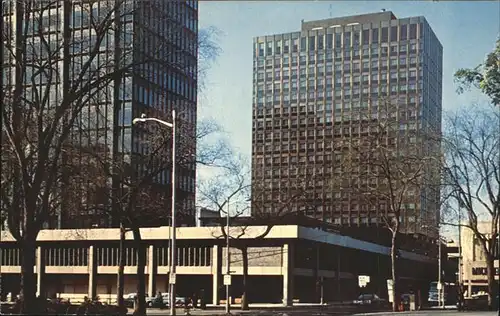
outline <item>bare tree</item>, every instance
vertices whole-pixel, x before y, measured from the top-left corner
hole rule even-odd
[[[82,22],[93,34],[92,38],[73,36],[68,27],[61,29],[62,18],[67,24],[71,7],[81,5],[67,1],[38,1],[7,1],[4,13],[2,40],[4,53],[3,67],[10,70],[3,76],[2,123],[2,213],[6,215],[9,230],[23,250],[21,266],[22,313],[37,313],[33,310],[36,288],[36,279],[34,273],[36,241],[38,233],[44,224],[58,208],[60,202],[57,192],[64,175],[61,171],[62,161],[67,141],[73,133],[89,100],[118,78],[130,73],[132,64],[129,55],[125,53],[118,55],[102,50],[103,44],[114,32],[118,21],[129,13],[123,5],[124,1],[100,1],[99,14],[91,14]],[[91,1],[81,6],[83,11],[89,11],[98,1]],[[54,40],[53,31],[60,32],[62,40]],[[76,53],[84,58],[74,59]]]
[[[500,176],[500,131],[500,39],[497,39],[494,50],[487,55],[484,61],[473,69],[459,69],[455,74],[455,79],[458,84],[458,93],[462,93],[473,86],[489,97],[493,106],[499,107],[499,109],[476,107],[455,114],[448,118],[447,123],[448,127],[445,143],[445,152],[446,156],[444,172],[445,177],[444,183],[453,195],[458,204],[458,212],[464,209],[468,218],[466,226],[473,231],[475,237],[479,242],[487,259],[489,306],[494,308],[493,303],[498,303],[495,298],[498,291],[498,286],[494,279],[494,266],[495,252],[498,260],[499,244]],[[491,232],[480,231],[478,223],[482,217],[491,221]]]
[[[445,157],[443,162],[444,186],[448,188],[457,204],[459,211],[464,211],[467,219],[461,223],[452,222],[447,224],[470,228],[478,242],[486,259],[488,282],[488,301],[490,307],[494,307],[495,298],[498,291],[498,285],[495,279],[495,271],[494,262],[498,257],[499,240],[500,196],[500,127],[498,123],[500,119],[500,113],[497,108],[490,106],[475,106],[462,110],[447,117],[443,142]],[[481,221],[490,221],[490,228],[486,231],[481,229],[479,225]]]
[[[439,179],[432,175],[432,166],[439,166],[436,162],[439,153],[437,143],[432,142],[430,138],[424,137],[422,131],[418,132],[415,123],[410,123],[415,113],[407,112],[396,100],[382,99],[378,101],[378,109],[374,112],[363,112],[351,114],[353,116],[359,115],[366,129],[363,137],[354,137],[340,144],[339,154],[344,156],[343,167],[343,177],[340,184],[342,192],[348,192],[361,202],[359,206],[368,214],[368,210],[375,212],[378,219],[391,233],[391,272],[393,284],[392,301],[394,312],[398,307],[398,258],[400,235],[406,232],[418,232],[422,222],[427,222],[431,219],[435,226],[437,222],[437,210],[429,203],[429,209],[435,211],[426,218],[419,217],[417,210],[421,191],[423,188],[437,190]],[[436,208],[437,200],[430,200]]]
[[[121,122],[130,108],[124,107],[126,99],[132,97],[131,78],[140,77],[151,81],[162,80],[157,73],[150,73],[148,64],[161,64],[191,75],[196,79],[196,56],[198,49],[196,33],[187,31],[184,24],[180,25],[172,10],[165,10],[172,2],[124,0],[97,0],[81,1],[59,0],[20,0],[6,2],[2,27],[3,66],[12,71],[3,72],[2,79],[2,165],[1,211],[6,217],[10,231],[23,250],[21,283],[24,313],[37,313],[32,310],[36,287],[34,272],[36,238],[42,226],[50,220],[61,216],[61,209],[70,209],[75,215],[77,210],[91,210],[95,212],[107,205],[105,190],[99,191],[109,184],[118,169],[132,172],[135,158],[126,149],[113,148],[113,153],[119,152],[123,155],[111,154],[109,146],[117,144],[119,128],[103,133],[103,128],[110,121]],[[159,41],[148,34],[145,28],[130,28],[130,22],[136,15],[146,15],[152,18],[143,22],[152,27],[161,22],[173,23],[163,34],[170,41]],[[169,43],[180,36],[186,37],[189,54]],[[107,173],[114,175],[110,177],[96,172],[99,160],[106,160]],[[126,186],[119,198],[129,195],[144,196]],[[86,166],[98,176],[90,181],[84,171]],[[186,103],[169,105],[185,110]],[[117,201],[117,189],[112,187],[113,201]],[[99,159],[94,155],[85,155],[83,148],[88,152],[99,153]],[[80,28],[89,33],[75,32]],[[140,48],[148,53],[137,53]],[[88,192],[85,197],[77,192]],[[194,144],[191,149],[194,153],[196,148]],[[101,219],[105,212],[100,210]],[[190,130],[195,131],[195,124]]]
[[[229,237],[232,248],[237,249],[241,252],[243,284],[243,290],[241,306],[242,310],[248,310],[248,300],[249,280],[248,276],[249,258],[249,247],[257,241],[265,239],[275,225],[290,224],[298,223],[299,210],[301,205],[307,204],[307,193],[314,181],[312,177],[307,179],[299,177],[295,181],[291,180],[286,187],[274,190],[274,196],[269,197],[267,194],[269,190],[266,184],[261,184],[256,181],[250,184],[250,173],[244,159],[241,157],[237,157],[217,174],[198,184],[199,203],[218,212],[221,217],[218,227],[213,233],[214,238],[225,238]],[[225,219],[228,215],[232,224],[228,233]],[[255,230],[255,226],[261,226],[261,230]],[[251,240],[247,237],[251,235]]]

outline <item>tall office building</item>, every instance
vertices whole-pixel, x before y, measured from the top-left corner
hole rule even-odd
[[[82,179],[69,173],[60,185],[61,198],[60,209],[47,225],[57,228],[92,227],[108,227],[117,225],[114,209],[124,207],[118,203],[117,194],[126,194],[127,188],[122,179],[142,176],[149,171],[139,157],[148,155],[151,150],[143,127],[132,125],[132,119],[144,113],[171,122],[171,112],[175,108],[183,125],[184,138],[195,134],[196,123],[197,76],[198,4],[196,0],[165,1],[161,0],[50,0],[24,1],[24,8],[19,6],[20,1],[2,1],[2,28],[6,34],[2,43],[3,58],[2,79],[2,91],[10,91],[16,82],[15,65],[24,62],[15,58],[11,48],[26,39],[26,62],[24,77],[23,100],[30,101],[47,91],[48,108],[59,105],[71,92],[80,74],[87,77],[79,82],[83,86],[117,69],[127,67],[128,70],[115,77],[107,84],[83,90],[83,94],[80,98],[85,105],[70,134],[62,160],[71,160],[72,166],[93,173],[92,164],[97,164],[83,152],[89,148],[100,155],[100,164],[114,166],[133,166],[128,175],[112,176],[95,174],[95,178]],[[177,194],[180,212],[194,223],[195,207],[195,163],[185,163],[177,168]],[[151,178],[149,201],[154,206],[154,199],[163,201],[156,206],[165,213],[165,222],[160,221],[161,216],[145,219],[145,224],[165,225],[168,221],[171,195],[171,166]],[[86,71],[81,71],[97,48],[97,53]],[[8,104],[9,95],[2,95],[2,101]]]
[[[397,138],[399,143],[422,141],[422,148],[429,153],[439,149],[421,136],[425,133],[441,133],[442,88],[442,46],[424,17],[396,18],[392,11],[303,22],[301,31],[254,38],[253,117],[252,180],[254,188],[262,188],[252,201],[266,212],[281,212],[278,207],[290,212],[298,212],[335,224],[354,226],[380,223],[389,210],[383,205],[369,205],[354,192],[332,187],[331,183],[342,177],[341,161],[346,152],[336,150],[342,142],[353,143],[369,135],[373,130],[362,116],[378,117],[381,113],[381,100],[390,100],[396,104],[394,116],[399,120]],[[409,192],[404,205],[408,209],[402,221],[417,230],[424,224],[435,224],[438,214],[437,194],[429,182],[416,191]],[[307,195],[293,201],[291,206],[282,205],[291,199],[289,188],[306,183]],[[436,169],[426,168],[426,175],[436,173]],[[362,182],[370,179],[358,179]]]

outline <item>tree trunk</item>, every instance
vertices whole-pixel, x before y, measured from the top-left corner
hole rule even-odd
[[[22,240],[21,245],[22,254],[21,259],[21,280],[20,284],[21,290],[20,294],[21,300],[21,305],[20,314],[28,314],[37,315],[42,311],[36,311],[36,292],[37,288],[36,283],[36,275],[34,271],[34,267],[36,264],[36,243],[34,238],[27,237]]]
[[[126,232],[122,222],[120,224],[120,230],[119,253],[118,271],[117,280],[117,303],[120,311],[125,310],[124,297],[124,276],[125,254],[125,234]]]
[[[487,271],[488,293],[488,304],[489,310],[494,310],[498,307],[498,302],[496,298],[498,292],[498,288],[496,282],[495,277],[494,256],[490,255],[486,257]]]
[[[241,305],[241,309],[244,310],[249,310],[248,301],[248,267],[249,263],[248,256],[248,248],[245,246],[241,248],[242,255],[243,273],[243,289]]]
[[[137,276],[138,280],[137,289],[137,296],[133,316],[142,316],[146,315],[145,286],[145,276],[146,258],[146,254],[145,249],[143,246],[140,231],[138,227],[134,227],[132,231],[133,231],[134,242],[137,253]]]
[[[396,231],[392,233],[391,254],[391,267],[393,287],[392,296],[392,308],[394,312],[398,311],[399,303],[398,295],[397,293],[398,288],[397,283],[398,285],[397,272],[397,244],[396,246],[397,238],[397,231]]]

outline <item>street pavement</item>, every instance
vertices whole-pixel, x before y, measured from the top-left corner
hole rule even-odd
[[[386,311],[385,312],[363,313],[355,308],[335,307],[317,307],[311,308],[297,307],[293,307],[286,310],[257,309],[253,309],[249,311],[243,311],[236,309],[231,310],[232,315],[265,316],[285,316],[306,315],[311,316],[344,315],[410,315],[425,316],[442,315],[489,316],[498,315],[498,312],[483,312],[479,311],[475,312],[471,311],[463,312],[459,312],[455,310],[435,310],[408,312],[399,312],[395,313]],[[189,315],[222,316],[226,316],[224,309],[212,309],[210,310],[190,310]],[[168,310],[148,309],[148,315],[170,315]],[[179,316],[182,315],[187,315],[184,309],[178,309],[176,314]]]
[[[363,313],[353,314],[356,315],[411,315],[425,316],[442,315],[455,315],[460,316],[458,315],[475,316],[489,316],[498,315],[498,312],[480,311],[467,311],[459,312],[455,310],[428,310],[426,311],[404,312],[394,312],[372,313]]]
[[[295,307],[283,308],[251,308],[251,310],[243,311],[237,308],[231,309],[231,315],[266,316],[275,316],[308,315],[312,316],[317,315],[352,315],[354,311],[358,311],[354,307],[348,306],[336,306],[332,307],[326,306],[293,306]],[[189,311],[189,315],[225,316],[226,314],[224,309],[216,308],[218,309],[211,309],[203,310],[197,309]],[[168,310],[152,309],[148,309],[148,315],[170,315]],[[176,310],[176,315],[187,315],[184,309],[182,308]]]
[[[295,307],[269,308],[252,308],[248,311],[243,311],[237,308],[231,309],[231,315],[266,316],[281,316],[304,315],[314,316],[319,315],[351,315],[363,311],[353,306],[293,306]],[[225,316],[226,314],[224,309],[216,308],[218,309],[213,309],[201,310],[197,309],[189,311],[189,315]],[[148,309],[148,315],[170,315],[168,310],[152,309]],[[184,309],[176,309],[176,315],[187,315]]]

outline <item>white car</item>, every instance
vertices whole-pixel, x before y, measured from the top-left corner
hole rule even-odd
[[[176,305],[183,305],[185,303],[186,299],[187,298],[176,296]],[[169,305],[170,300],[169,297],[170,297],[169,293],[162,293],[163,300],[167,306],[168,305]]]

